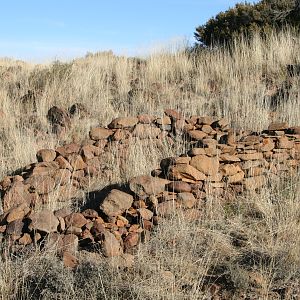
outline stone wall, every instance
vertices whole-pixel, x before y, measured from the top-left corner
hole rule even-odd
[[[262,188],[283,175],[297,172],[300,160],[300,127],[291,128],[285,123],[270,124],[269,128],[262,132],[237,131],[231,128],[226,120],[212,117],[196,117],[184,118],[179,112],[167,110],[164,116],[159,118],[146,115],[136,117],[116,118],[105,128],[94,128],[90,131],[89,138],[80,144],[72,143],[53,150],[47,148],[37,152],[37,162],[26,167],[13,176],[8,176],[1,181],[1,189],[3,213],[0,217],[0,231],[13,252],[35,244],[46,247],[56,244],[58,253],[63,256],[66,266],[76,266],[76,250],[81,249],[99,249],[106,257],[129,255],[140,240],[147,239],[153,226],[159,222],[159,218],[171,215],[176,209],[180,209],[187,219],[201,218],[201,207],[208,197],[221,196],[224,201],[229,200],[233,195]],[[162,159],[159,169],[153,170],[151,175],[141,175],[130,180],[127,189],[108,188],[95,199],[94,207],[75,213],[67,209],[63,209],[53,212],[45,209],[34,213],[33,208],[46,202],[50,193],[59,192],[61,202],[74,197],[80,189],[86,189],[93,178],[100,176],[109,176],[109,169],[104,167],[107,155],[116,147],[122,161],[126,159],[128,146],[137,139],[158,144],[165,143],[172,144],[179,138],[187,139],[189,151],[178,157]]]

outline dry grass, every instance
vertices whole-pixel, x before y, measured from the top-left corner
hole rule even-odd
[[[270,111],[269,107],[270,97],[266,97],[275,86],[280,87],[286,79],[286,65],[300,62],[298,47],[300,42],[298,36],[294,37],[291,33],[287,32],[278,35],[271,35],[268,41],[262,41],[257,37],[248,45],[241,40],[231,52],[225,50],[205,51],[196,57],[191,57],[184,52],[153,54],[138,65],[136,60],[125,57],[116,57],[109,53],[100,54],[66,63],[56,63],[52,65],[30,65],[25,63],[5,60],[0,62],[0,72],[3,79],[0,83],[0,108],[4,114],[0,120],[2,141],[0,152],[0,158],[2,162],[2,175],[34,160],[36,151],[42,147],[53,147],[60,142],[54,137],[45,136],[36,130],[47,131],[48,127],[46,118],[47,110],[54,105],[65,108],[76,102],[84,103],[92,113],[92,117],[74,123],[68,139],[85,137],[91,126],[98,124],[107,125],[114,117],[146,113],[160,115],[165,108],[178,108],[188,114],[227,116],[234,126],[253,130],[265,128],[270,123]],[[299,81],[293,80],[290,92],[280,104],[272,118],[287,121],[292,125],[296,125],[300,115],[299,104]],[[33,113],[31,104],[23,105],[20,100],[30,90],[36,91],[37,111]]]
[[[123,270],[111,267],[101,256],[83,256],[82,263],[76,271],[64,269],[61,261],[50,251],[41,252],[33,249],[22,257],[11,257],[0,261],[1,270],[0,277],[0,299],[211,299],[214,289],[220,287],[223,299],[246,299],[276,299],[275,292],[279,293],[283,299],[292,299],[299,294],[300,258],[299,218],[300,214],[299,187],[300,179],[296,177],[290,180],[285,180],[265,189],[258,195],[248,195],[243,198],[234,199],[225,205],[213,197],[203,208],[203,217],[198,220],[188,220],[182,211],[161,223],[156,229],[149,241],[140,245],[135,255],[136,262],[132,268]]]
[[[35,160],[35,152],[41,148],[52,148],[63,142],[55,136],[46,132],[50,129],[45,116],[51,106],[56,105],[66,109],[75,102],[84,103],[91,113],[88,118],[75,120],[70,131],[64,139],[68,141],[85,138],[91,126],[108,124],[113,117],[144,113],[162,115],[164,108],[177,108],[188,114],[226,116],[235,127],[257,130],[265,128],[271,119],[288,121],[292,125],[299,125],[300,113],[299,82],[295,79],[291,81],[290,93],[286,95],[270,118],[270,92],[276,85],[280,87],[287,80],[286,65],[300,62],[299,46],[300,38],[289,32],[271,36],[267,42],[256,37],[248,44],[240,40],[231,52],[224,50],[205,51],[195,58],[183,52],[154,54],[139,63],[132,58],[116,57],[109,53],[91,56],[68,63],[56,63],[52,65],[30,65],[26,63],[7,60],[0,60],[0,106],[2,110],[0,120],[1,143],[0,147],[1,177],[14,170]],[[101,258],[97,264],[83,263],[76,273],[63,268],[61,262],[50,252],[41,253],[37,250],[21,257],[2,258],[0,265],[0,299],[212,299],[213,283],[232,292],[228,299],[240,299],[247,290],[249,299],[272,299],[272,291],[282,291],[283,299],[297,299],[289,296],[287,287],[299,285],[300,224],[299,179],[294,178],[289,181],[274,184],[257,195],[246,195],[224,206],[219,199],[209,199],[203,209],[203,216],[200,220],[188,221],[181,212],[170,220],[166,220],[158,227],[151,240],[139,247],[134,268],[128,271],[112,269]],[[178,142],[175,148],[150,146],[139,143],[132,145],[125,172],[121,172],[116,154],[109,162],[113,175],[110,180],[102,179],[98,188],[114,183],[126,181],[130,177],[149,172],[156,167],[161,158],[184,152],[184,142]],[[36,112],[32,103],[23,104],[20,100],[30,89],[36,92]],[[291,288],[291,293],[298,293]]]

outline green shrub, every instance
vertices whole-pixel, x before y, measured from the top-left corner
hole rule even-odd
[[[268,34],[272,29],[280,29],[288,25],[300,28],[300,21],[299,0],[263,0],[256,4],[244,3],[236,4],[235,7],[230,9],[225,12],[221,12],[205,24],[196,28],[195,37],[198,43],[205,46],[212,46],[218,44],[229,44],[236,36],[243,35],[249,37],[258,32],[264,35]]]

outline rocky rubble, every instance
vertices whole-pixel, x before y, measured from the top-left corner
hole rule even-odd
[[[237,131],[230,128],[226,119],[193,116],[186,119],[178,112],[168,109],[161,118],[143,115],[137,117],[119,118],[112,121],[107,128],[91,128],[89,138],[80,144],[72,143],[56,149],[43,149],[37,152],[37,162],[29,165],[16,175],[6,177],[0,182],[3,213],[0,217],[0,230],[3,242],[14,252],[37,245],[42,248],[55,247],[57,254],[61,256],[66,266],[75,267],[77,263],[76,254],[78,250],[101,251],[105,257],[120,256],[130,258],[139,242],[147,240],[153,227],[158,224],[160,218],[172,215],[176,210],[180,210],[187,219],[200,219],[203,205],[208,197],[221,196],[224,201],[229,201],[233,194],[255,191],[267,185],[280,176],[298,171],[300,157],[300,127],[290,127],[285,123],[270,124],[267,130],[260,132]],[[159,144],[162,140],[172,143],[180,135],[189,140],[189,151],[181,156],[162,159],[159,169],[153,170],[151,175],[142,175],[131,179],[126,189],[122,190],[111,187],[101,199],[96,199],[96,209],[89,208],[79,212],[73,212],[67,209],[63,209],[53,212],[46,209],[39,210],[53,192],[59,192],[61,202],[75,197],[78,191],[87,188],[92,178],[107,176],[102,166],[112,144],[124,150],[122,158],[126,160],[126,147],[137,139],[146,139]]]

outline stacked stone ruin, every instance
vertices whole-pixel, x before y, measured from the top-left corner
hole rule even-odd
[[[1,193],[3,213],[0,217],[0,230],[3,243],[13,252],[32,247],[48,248],[55,245],[57,253],[62,256],[66,266],[73,267],[77,264],[76,254],[79,249],[87,249],[91,251],[99,251],[106,257],[122,257],[132,254],[139,242],[148,239],[151,231],[161,218],[172,216],[176,210],[181,211],[188,220],[200,219],[203,204],[210,197],[222,197],[223,201],[229,201],[235,195],[258,190],[287,174],[296,174],[299,167],[300,157],[300,127],[289,127],[287,123],[270,124],[269,128],[261,132],[252,132],[232,129],[224,118],[194,116],[186,118],[176,111],[166,110],[164,116],[158,118],[147,115],[114,119],[106,128],[100,127],[91,129],[88,139],[79,144],[73,143],[54,149],[41,149],[37,154],[38,162],[28,165],[14,175],[5,177],[1,182]],[[173,144],[178,137],[186,139],[189,148],[187,152],[178,157],[165,158],[161,161],[160,167],[147,174],[132,178],[124,189],[108,188],[102,196],[96,199],[93,208],[86,208],[80,212],[74,212],[66,208],[55,211],[43,208],[53,193],[59,193],[59,201],[66,201],[78,197],[78,191],[87,189],[91,181],[102,176],[109,176],[110,171],[105,164],[107,157],[117,147],[120,163],[126,159],[129,145],[139,140],[154,143],[160,146],[164,143]]]

